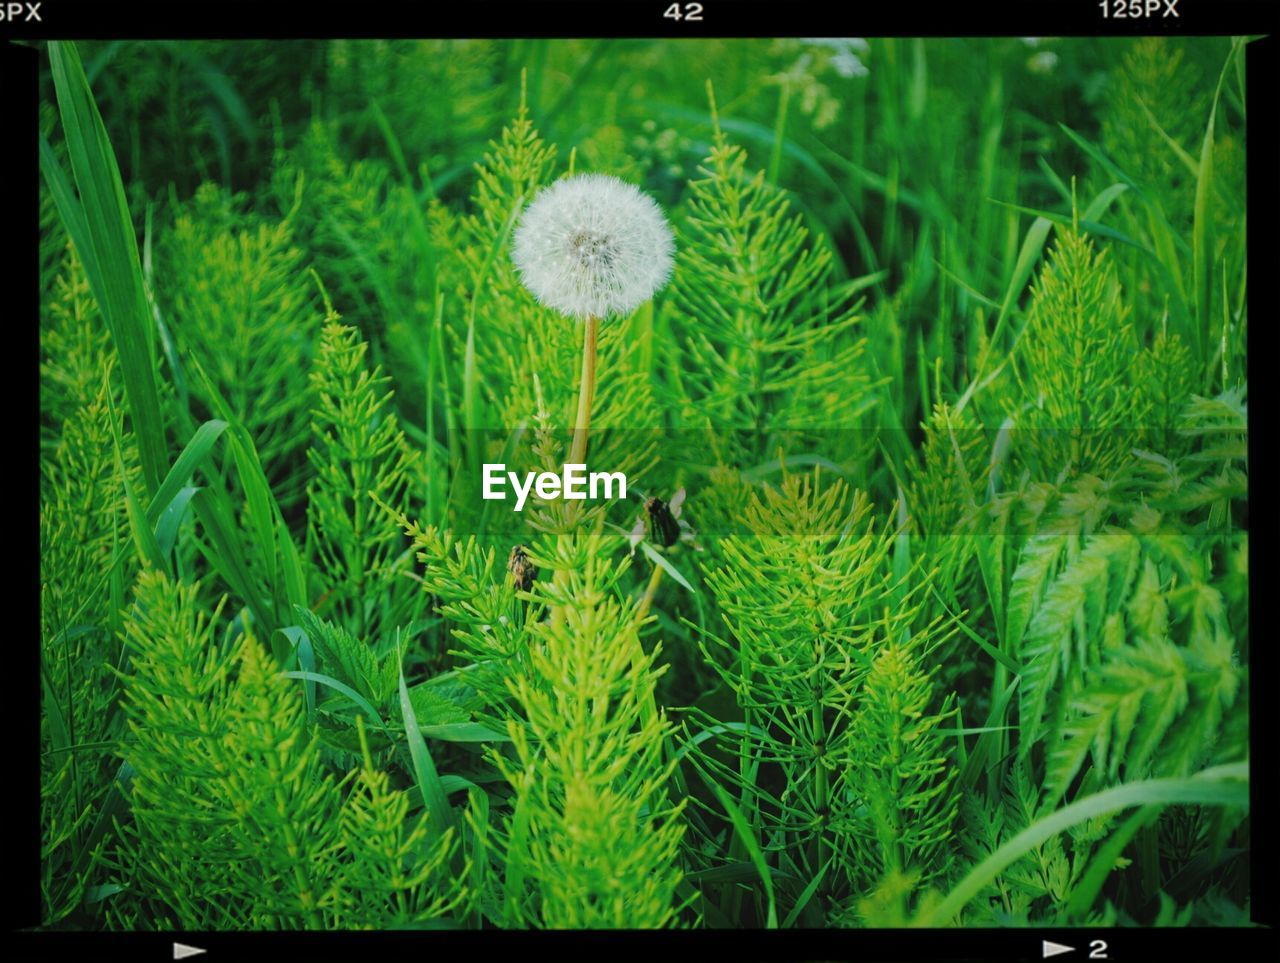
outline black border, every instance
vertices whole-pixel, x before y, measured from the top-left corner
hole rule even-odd
[[[10,234],[9,277],[38,277],[38,76],[41,39],[274,38],[421,36],[550,37],[953,36],[1267,35],[1248,44],[1245,76],[1255,116],[1247,131],[1248,246],[1256,280],[1247,294],[1249,313],[1267,329],[1280,314],[1268,273],[1275,268],[1275,226],[1280,209],[1274,97],[1278,76],[1280,5],[1276,0],[1178,0],[1178,20],[1103,21],[1096,0],[973,0],[972,4],[836,4],[806,1],[706,0],[702,24],[662,19],[670,0],[470,0],[466,2],[317,0],[306,5],[229,0],[190,6],[163,0],[43,0],[41,24],[1,23],[0,52],[0,94],[6,130],[4,151],[5,232]],[[1280,671],[1261,616],[1266,605],[1250,605],[1252,914],[1261,929],[1209,928],[708,931],[599,933],[465,932],[194,933],[181,934],[18,932],[39,920],[39,888],[11,889],[4,902],[10,959],[169,960],[176,940],[209,951],[200,959],[277,960],[296,953],[315,960],[420,959],[426,953],[470,951],[587,959],[730,956],[740,959],[975,960],[1038,960],[1044,939],[1080,948],[1055,959],[1083,960],[1093,939],[1107,939],[1114,960],[1269,960],[1280,957],[1274,875],[1280,868],[1275,822],[1277,747],[1271,699]],[[19,616],[9,664],[15,670],[4,701],[9,743],[18,747],[5,853],[9,879],[39,879],[39,853],[39,720],[38,649],[21,642],[39,635],[39,568],[8,609]],[[32,513],[17,525],[18,557],[38,557],[38,293],[35,285],[9,284],[5,293],[18,361],[8,380],[21,400],[11,410],[26,414],[33,465],[9,476],[30,487]],[[1247,361],[1254,404],[1273,410],[1268,347],[1256,339]],[[1269,569],[1255,538],[1250,554],[1251,595],[1268,582]],[[1269,467],[1250,447],[1253,491],[1269,493]],[[1265,495],[1250,500],[1254,531],[1266,531],[1271,514]]]
[[[1125,36],[1161,34],[1216,35],[1267,34],[1273,32],[1279,11],[1273,0],[1149,0],[1160,5],[1150,18],[1103,18],[1099,0],[920,0],[894,3],[859,0],[703,0],[701,21],[677,20],[662,17],[673,0],[355,0],[311,0],[305,3],[264,0],[221,0],[189,4],[165,0],[41,0],[39,22],[0,22],[0,38],[24,39],[373,38],[389,36],[519,38],[662,37],[881,36],[943,37],[1023,35],[1062,36]],[[1162,16],[1165,2],[1173,2],[1177,17]]]
[[[955,929],[595,931],[464,931],[193,933],[21,933],[11,945],[21,960],[40,959],[156,961],[173,959],[174,942],[207,950],[197,963],[300,960],[350,963],[443,960],[481,950],[499,960],[580,959],[610,963],[627,960],[731,960],[735,963],[758,960],[845,960],[866,963],[1042,961],[1042,941],[1050,940],[1077,950],[1052,957],[1063,963],[1087,961],[1092,940],[1106,941],[1106,959],[1120,963],[1189,959],[1207,963],[1249,963],[1274,960],[1277,941],[1274,929],[1194,928]]]
[[[17,472],[18,487],[31,490],[18,504],[31,507],[29,516],[19,509],[10,537],[19,541],[14,555],[38,560],[22,583],[10,579],[9,586],[24,585],[6,607],[14,618],[16,637],[9,653],[13,684],[5,700],[5,730],[20,750],[13,761],[9,834],[5,842],[6,860],[16,878],[38,881],[40,872],[40,650],[27,640],[39,639],[41,598],[39,513],[40,449],[39,362],[39,304],[38,81],[39,51],[8,46],[0,57],[0,103],[4,104],[7,146],[0,153],[4,197],[2,220],[13,278],[27,277],[28,281],[7,285],[4,300],[17,363],[11,363],[7,381],[12,392],[10,410],[22,413],[14,422],[23,426],[16,431],[35,458]],[[7,913],[24,924],[40,918],[40,895],[38,886],[5,900]]]
[[[1268,561],[1256,537],[1250,541],[1250,771],[1251,867],[1252,918],[1275,928],[1278,922],[1275,873],[1280,870],[1277,830],[1273,818],[1277,801],[1277,767],[1280,762],[1280,749],[1275,738],[1278,719],[1271,699],[1280,680],[1280,664],[1274,646],[1266,641],[1264,620],[1268,598],[1257,591],[1271,581]],[[1280,37],[1273,35],[1252,41],[1246,48],[1246,96],[1252,101],[1256,121],[1247,125],[1246,190],[1248,264],[1256,278],[1246,297],[1250,318],[1276,319],[1280,304],[1274,284],[1268,282],[1276,264],[1276,234],[1268,227],[1275,224],[1280,202],[1275,173],[1280,167],[1280,153],[1276,147],[1277,117],[1272,98],[1280,87]],[[1258,457],[1262,448],[1252,437],[1248,441],[1250,480],[1261,494],[1248,500],[1253,531],[1269,531],[1268,519],[1275,519],[1268,495],[1274,476],[1267,460]],[[1275,379],[1265,368],[1263,359],[1271,355],[1272,337],[1254,342],[1245,359],[1253,405],[1264,411],[1267,425],[1274,408]],[[1267,273],[1258,277],[1259,266]],[[1259,419],[1250,418],[1252,428]]]

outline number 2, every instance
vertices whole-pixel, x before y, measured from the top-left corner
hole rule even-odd
[[[1089,945],[1091,951],[1088,958],[1095,960],[1102,960],[1109,959],[1107,952],[1108,946],[1107,942],[1103,940],[1092,940]]]

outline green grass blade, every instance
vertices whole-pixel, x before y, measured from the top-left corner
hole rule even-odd
[[[48,662],[48,652],[41,651],[41,678],[43,694],[42,710],[49,727],[51,745],[53,750],[64,750],[72,744],[64,711],[52,684]],[[65,633],[58,633],[60,637]]]
[[[999,201],[992,201],[1000,206],[1049,221],[1060,226],[1067,227],[1077,226],[1083,230],[1122,244],[1133,247],[1154,258],[1155,253],[1135,239],[1117,230],[1090,219],[1085,214],[1076,219],[1072,215],[1047,211],[1022,205]]]
[[[530,831],[530,807],[526,794],[517,792],[508,835],[506,875],[504,883],[503,916],[505,926],[518,927],[526,925],[523,904],[525,872],[524,853]]]
[[[476,362],[476,325],[477,309],[480,299],[478,294],[471,299],[464,358],[463,387],[463,426],[467,433],[466,442],[473,472],[479,473],[479,436],[470,434],[482,427],[480,376]],[[516,199],[501,229],[488,250],[475,282],[478,291],[485,290],[489,274],[500,250],[506,246],[507,240],[524,205],[522,196]]]
[[[319,684],[331,688],[347,697],[371,719],[380,730],[386,731],[387,727],[374,707],[361,695],[353,688],[330,676],[312,671],[306,670],[295,670],[283,673],[283,677]]]
[[[1097,221],[1109,208],[1115,199],[1130,189],[1129,185],[1122,183],[1115,183],[1102,191],[1085,209],[1081,218],[1086,221]]]
[[[210,454],[217,440],[229,425],[226,421],[214,419],[204,423],[196,431],[168,472],[148,507],[147,518],[152,525],[157,525],[164,512],[168,510],[181,490],[186,487],[194,472]]]
[[[108,385],[104,392],[109,405],[111,433],[115,466],[120,479],[128,519],[140,560],[145,564],[161,570],[166,570],[165,555],[161,550],[155,534],[126,471],[118,416]]]
[[[772,876],[750,825],[744,815],[723,790],[717,785],[710,783],[712,789],[732,822],[737,836],[742,843],[763,884],[767,905],[766,929],[778,929],[778,922]]]
[[[314,651],[310,638],[301,626],[295,625],[285,627],[279,630],[295,649],[299,671],[316,672],[316,665]],[[316,682],[312,680],[304,680],[304,695],[308,724],[313,724],[316,701]]]
[[[127,761],[122,761],[114,776],[110,787],[100,806],[92,829],[83,843],[76,857],[76,861],[67,873],[69,879],[79,878],[93,861],[101,856],[100,843],[107,834],[115,829],[121,819],[125,818],[128,808],[128,798],[134,770]]]
[[[959,786],[968,788],[975,785],[995,747],[1000,744],[1000,735],[1010,728],[1001,724],[1012,698],[1020,683],[1020,676],[1015,676],[1011,682],[1000,692],[996,695],[978,739],[966,762],[962,765],[959,780]],[[992,764],[998,763],[1000,759],[995,759]]]
[[[801,893],[793,906],[781,923],[781,929],[790,929],[796,920],[815,894],[831,864],[829,859],[819,870]]]
[[[1209,116],[1202,142],[1196,181],[1193,221],[1193,281],[1195,294],[1196,328],[1199,351],[1202,357],[1209,354],[1212,342],[1211,319],[1214,244],[1211,203],[1214,177],[1213,165],[1214,135],[1221,84],[1220,83]]]
[[[200,524],[210,543],[196,542],[200,552],[250,610],[269,638],[277,626],[266,601],[262,595],[257,580],[249,569],[225,491],[218,492],[211,488],[204,488],[195,493],[191,501]]]
[[[1152,805],[1142,807],[1127,818],[1093,857],[1084,875],[1073,889],[1064,914],[1070,919],[1086,916],[1107,878],[1116,867],[1116,862],[1133,836],[1145,825],[1149,825],[1162,808]]]
[[[453,723],[440,725],[420,725],[419,730],[423,736],[447,742],[466,743],[501,742],[511,742],[510,737],[480,723]]]
[[[678,583],[688,591],[696,595],[697,591],[689,581],[662,553],[646,542],[641,542],[640,546],[645,555],[656,565],[660,567]]]
[[[247,429],[238,421],[213,381],[198,362],[192,359],[193,370],[222,420],[230,425],[229,442],[233,459],[246,501],[249,530],[272,595],[273,615],[270,628],[273,632],[285,619],[284,613],[291,612],[294,606],[307,607],[300,558],[264,472],[259,456]],[[277,658],[283,651],[276,649]]]
[[[195,486],[187,486],[179,491],[159,514],[154,530],[154,537],[163,556],[167,558],[172,551],[176,542],[179,527],[192,498],[199,489]]]
[[[964,634],[997,662],[1004,666],[1017,675],[1023,675],[1023,668],[1020,663],[980,636],[948,608],[945,601],[935,588],[931,587],[931,591],[944,611]]]
[[[40,163],[42,174],[63,224],[75,247],[83,266],[91,288],[95,293],[103,288],[100,271],[82,207],[69,180],[58,161],[48,140],[41,134],[39,138]]]
[[[968,387],[956,405],[956,413],[962,411],[978,387],[993,349],[997,345],[1010,314],[1010,309],[1020,293],[1025,287],[1042,252],[1052,226],[1052,220],[1042,216],[1034,220],[1024,239],[995,324],[986,348],[978,360]]]
[[[401,666],[399,674],[399,698],[415,779],[427,810],[429,822],[433,832],[442,833],[449,830],[456,830],[454,816],[430,753],[418,725]]]
[[[1207,124],[1201,146],[1196,182],[1193,221],[1193,279],[1195,295],[1196,329],[1201,357],[1211,358],[1213,339],[1212,326],[1213,306],[1214,254],[1215,244],[1212,203],[1215,190],[1214,155],[1216,122],[1224,84],[1231,64],[1238,54],[1242,44],[1242,40],[1236,39],[1219,75]]]
[[[1127,184],[1138,195],[1146,199],[1146,195],[1133,178],[1124,171],[1096,145],[1063,123],[1059,123],[1060,129],[1088,156],[1102,167],[1112,179]]]
[[[157,381],[154,331],[144,289],[137,243],[117,162],[73,42],[50,41],[48,47],[52,72],[67,147],[84,217],[69,220],[86,243],[93,269],[90,282],[120,358],[123,379],[148,497],[157,491],[167,465],[165,434]],[[54,193],[66,203],[65,192]]]

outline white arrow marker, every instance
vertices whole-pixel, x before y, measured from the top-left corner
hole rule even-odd
[[[191,946],[175,942],[173,945],[173,960],[179,960],[206,953],[205,949]]]
[[[1046,940],[1042,940],[1042,958],[1047,958],[1066,953],[1074,952],[1075,947],[1069,946]]]

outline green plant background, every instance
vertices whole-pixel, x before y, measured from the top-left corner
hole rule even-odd
[[[1249,906],[1244,43],[1227,38],[997,39],[49,43],[42,106],[41,313],[42,854],[45,926],[66,928],[798,927],[1247,923]],[[576,397],[582,328],[535,304],[507,257],[512,224],[540,187],[571,171],[611,172],[661,201],[677,235],[674,281],[632,316],[604,321],[590,460],[632,479],[631,498],[574,512],[549,502],[515,513],[476,496],[482,462],[555,469],[565,457]],[[648,525],[640,494],[679,504],[679,526]]]

